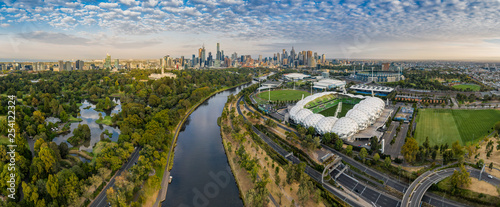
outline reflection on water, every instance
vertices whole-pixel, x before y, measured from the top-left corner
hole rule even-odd
[[[181,206],[243,206],[243,203],[239,196],[239,191],[237,187],[232,173],[229,167],[220,134],[220,128],[217,124],[217,119],[221,114],[224,106],[227,100],[227,96],[238,93],[244,86],[218,93],[201,104],[188,118],[183,126],[178,138],[175,149],[174,166],[170,173],[173,178],[172,182],[168,187],[166,199],[162,204],[163,207],[168,206],[176,207]]]
[[[85,158],[79,155],[75,154],[70,154],[67,156],[71,156],[76,157],[82,161],[84,163],[89,163],[91,160]]]
[[[79,106],[81,115],[77,118],[81,118],[83,120],[80,122],[75,122],[70,124],[70,133],[59,135],[52,140],[59,145],[63,141],[67,143],[69,147],[74,147],[66,141],[69,137],[73,136],[73,130],[78,127],[78,124],[87,124],[91,131],[91,139],[83,143],[78,149],[91,152],[93,147],[100,139],[100,134],[107,129],[112,135],[109,140],[116,142],[118,139],[120,132],[119,128],[117,126],[113,127],[105,125],[95,123],[95,121],[99,119],[99,113],[101,113],[103,117],[108,116],[119,113],[121,110],[121,103],[119,99],[112,99],[117,105],[113,109],[108,111],[104,112],[95,111],[96,105],[91,103],[85,99],[80,107]],[[89,106],[91,107],[87,109],[83,109]],[[104,136],[107,137],[107,135]]]

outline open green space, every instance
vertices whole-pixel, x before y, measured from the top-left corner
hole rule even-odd
[[[1,135],[0,138],[0,145],[7,145],[12,144],[9,139],[8,137]]]
[[[83,120],[80,118],[76,118],[71,115],[70,116],[68,120],[68,122],[80,122]]]
[[[271,101],[288,101],[301,100],[303,94],[305,98],[306,97],[310,95],[310,93],[304,91],[296,90],[276,90],[272,91],[264,91],[256,95],[261,99],[265,100],[269,100],[269,92],[270,94]]]
[[[353,104],[349,104],[343,103],[342,105],[342,109],[340,113],[339,113],[337,118],[339,118],[344,117],[347,112],[355,106]],[[336,105],[332,107],[319,112],[319,114],[321,114],[325,116],[334,116],[337,109],[338,105]]]
[[[420,145],[425,141],[426,137],[429,137],[429,141],[431,145],[448,143],[450,145],[456,141],[463,145],[469,142],[475,142],[481,139],[490,133],[495,122],[500,121],[500,110],[463,110],[441,109],[420,109],[416,118],[417,125],[415,135],[415,137]]]
[[[113,125],[112,121],[112,117],[110,116],[106,116],[101,120],[97,119],[95,122],[98,124],[102,124],[109,125],[109,126]]]
[[[472,91],[478,91],[480,90],[480,86],[475,84],[457,84],[459,85],[454,85],[451,87],[458,89],[464,89],[462,90],[470,89]]]

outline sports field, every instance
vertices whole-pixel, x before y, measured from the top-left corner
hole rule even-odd
[[[302,98],[302,94],[304,94],[304,98],[310,95],[310,93],[304,91],[296,90],[273,90],[275,91],[270,91],[270,95],[271,101],[278,101],[276,100],[283,101],[288,101],[299,100]],[[269,100],[269,91],[262,91],[261,93],[257,94],[257,98],[258,97],[263,100]]]
[[[342,109],[340,113],[339,113],[337,118],[339,118],[344,117],[347,112],[354,107],[354,105],[345,103],[342,104]],[[318,113],[326,116],[334,116],[338,106],[337,104],[336,106],[329,108]]]
[[[448,143],[450,147],[453,142],[458,141],[463,145],[469,142],[476,142],[486,135],[488,135],[495,122],[500,121],[500,110],[462,110],[440,109],[420,109],[416,119],[417,124],[415,136],[419,144],[422,144],[427,136],[428,136],[431,145]]]
[[[458,85],[454,85],[452,86],[453,88],[466,90],[468,88],[472,91],[478,91],[480,90],[480,86],[475,84],[460,84]]]

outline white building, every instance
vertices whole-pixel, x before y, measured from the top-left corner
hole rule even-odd
[[[345,86],[346,84],[346,82],[344,81],[332,79],[322,79],[317,82],[314,82],[314,84],[313,88],[318,89],[325,90],[323,89],[328,89],[328,90],[336,88],[341,88]]]
[[[288,80],[295,81],[306,79],[311,77],[312,76],[300,73],[288,73],[290,74],[286,74],[285,73],[284,78]]]

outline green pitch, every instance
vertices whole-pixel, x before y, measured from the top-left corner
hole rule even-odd
[[[340,113],[339,113],[337,118],[339,118],[344,117],[347,112],[355,106],[351,104],[342,103],[342,109]],[[329,108],[318,113],[326,116],[334,116],[338,106],[337,104],[336,106]]]
[[[310,95],[310,93],[304,91],[294,90],[273,90],[275,91],[270,91],[270,95],[271,101],[288,101],[299,100],[302,98],[302,94],[304,94],[304,98]],[[258,97],[263,100],[269,100],[269,91],[261,91],[261,93],[257,94],[257,98]]]
[[[478,91],[480,90],[480,86],[475,84],[458,84],[460,85],[455,85],[451,87],[458,89],[462,89],[464,90],[468,88],[472,91]]]
[[[475,142],[488,135],[495,122],[500,121],[500,110],[462,110],[440,109],[420,109],[416,119],[417,124],[415,136],[419,144],[422,144],[427,136],[428,136],[431,145],[448,143],[451,147],[452,143],[456,141],[463,145],[469,142]]]

